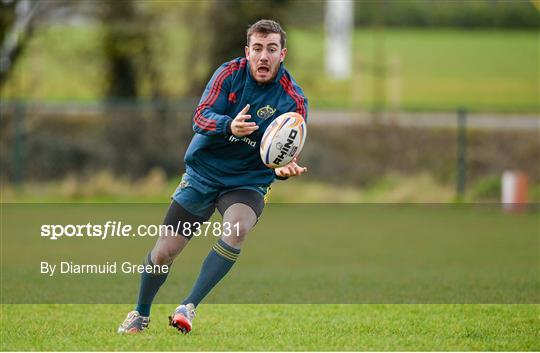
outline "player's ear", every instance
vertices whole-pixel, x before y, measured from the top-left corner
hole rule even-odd
[[[280,63],[283,62],[287,53],[287,48],[283,48],[281,51],[280,56]]]
[[[249,47],[247,46],[245,46],[245,54],[246,58],[249,58]]]

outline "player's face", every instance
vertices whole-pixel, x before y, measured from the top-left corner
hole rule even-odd
[[[257,83],[267,83],[274,79],[279,69],[280,63],[284,60],[287,50],[286,48],[281,48],[280,39],[281,39],[280,34],[276,33],[265,34],[255,33],[250,36],[249,46],[245,46],[245,51],[246,57],[249,61],[251,74]]]

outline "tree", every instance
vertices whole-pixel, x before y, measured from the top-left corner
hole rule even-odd
[[[271,19],[279,22],[282,26],[286,27],[286,11],[289,0],[262,0],[258,1],[240,0],[214,0],[209,11],[209,17],[212,25],[209,29],[209,34],[211,42],[208,53],[210,70],[215,70],[224,62],[240,56],[244,56],[244,47],[246,44],[246,30],[252,24],[261,19]]]
[[[140,96],[142,83],[145,79],[150,82],[152,97],[159,98],[160,85],[159,72],[155,66],[151,44],[151,41],[156,39],[151,30],[154,19],[149,12],[145,12],[141,3],[131,0],[117,0],[101,2],[100,17],[105,30],[105,34],[103,46],[105,55],[107,75],[107,86],[105,90],[105,96],[114,99],[135,99]]]
[[[28,0],[8,1],[2,5],[2,10],[0,13],[0,38],[2,42],[2,46],[0,50],[0,88],[6,82],[16,63],[21,56],[29,39],[31,38],[35,22],[36,15],[39,11],[38,10],[40,3]]]

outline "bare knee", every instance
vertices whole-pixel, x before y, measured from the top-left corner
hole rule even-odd
[[[188,239],[181,236],[175,235],[169,232],[162,232],[161,236],[156,243],[151,253],[151,259],[154,265],[167,265],[171,264],[187,243]]]
[[[228,244],[234,247],[240,247],[244,241],[248,233],[251,228],[251,226],[245,222],[237,221],[231,221],[231,231],[229,235],[222,238]]]
[[[174,259],[174,255],[173,257],[169,252],[164,250],[157,247],[156,247],[152,250],[151,255],[152,264],[161,266],[164,265],[168,265],[172,263]]]
[[[223,241],[232,246],[239,249],[245,240],[248,233],[252,227],[256,224],[257,218],[256,214],[250,206],[240,203],[231,205],[223,214],[224,230],[226,224],[230,230],[230,235],[221,237]]]

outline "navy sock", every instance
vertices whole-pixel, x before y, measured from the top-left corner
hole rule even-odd
[[[220,239],[213,247],[203,263],[200,274],[189,295],[182,303],[183,304],[193,303],[196,307],[202,300],[228,272],[236,261],[240,252],[241,251],[230,246]]]
[[[168,270],[166,273],[162,273],[146,272],[146,271],[141,274],[141,278],[139,294],[136,309],[142,316],[150,316],[150,309],[154,298],[162,284],[164,283],[168,275]],[[154,265],[151,259],[151,251],[147,257],[145,265],[149,264],[153,266]],[[170,265],[169,268],[170,271]]]

